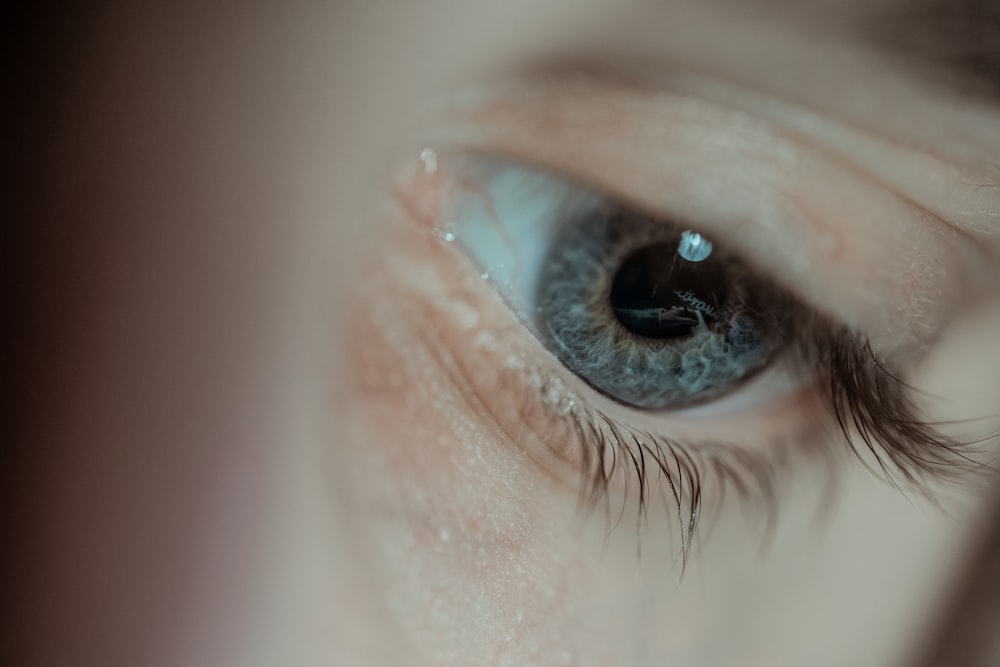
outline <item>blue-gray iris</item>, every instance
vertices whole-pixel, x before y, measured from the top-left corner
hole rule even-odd
[[[557,358],[589,384],[618,402],[645,409],[673,409],[706,401],[727,392],[768,364],[783,339],[782,328],[788,326],[784,305],[743,264],[716,248],[699,234],[699,243],[691,244],[692,232],[615,206],[594,211],[583,220],[568,221],[553,240],[537,282],[537,324]]]

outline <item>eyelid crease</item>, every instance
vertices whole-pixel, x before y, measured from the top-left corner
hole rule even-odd
[[[587,514],[603,508],[609,532],[622,521],[626,508],[637,507],[637,528],[642,526],[653,503],[665,492],[675,504],[663,506],[676,518],[682,559],[687,559],[696,527],[714,514],[718,503],[728,492],[754,504],[772,505],[775,452],[752,451],[738,446],[674,438],[627,424],[627,420],[591,406],[578,384],[569,381],[561,367],[523,329],[511,312],[493,296],[453,245],[420,229],[417,237],[402,229],[409,257],[397,254],[378,276],[397,286],[400,305],[392,317],[413,333],[418,344],[443,356],[439,362],[470,403],[487,412],[512,445],[539,465],[551,480],[577,496],[579,513]],[[437,261],[432,267],[420,255],[434,247]],[[414,269],[422,264],[420,281],[413,281]]]
[[[752,90],[735,83],[692,74],[674,74],[670,80],[671,89],[681,93],[697,94],[720,104],[739,104],[741,108],[779,126],[781,130],[852,166],[937,217],[944,223],[980,241],[1000,230],[1000,162],[980,159],[964,162],[953,156],[935,154],[929,149],[882,134],[858,124],[832,118],[821,109],[810,108]]]
[[[960,236],[925,211],[843,165],[805,147],[748,113],[662,91],[639,90],[602,81],[538,87],[525,86],[468,101],[447,118],[446,128],[430,134],[447,149],[495,155],[548,169],[609,193],[641,209],[698,228],[724,241],[729,235],[739,234],[739,251],[746,259],[855,331],[864,332],[884,356],[899,357],[923,351],[956,312],[977,296]]]
[[[591,511],[602,505],[610,529],[619,523],[629,494],[638,511],[637,526],[642,526],[652,498],[664,493],[673,500],[682,558],[686,559],[702,515],[714,513],[728,489],[747,501],[765,506],[769,517],[776,507],[776,471],[808,454],[828,459],[847,446],[867,468],[903,489],[922,493],[934,501],[924,482],[931,479],[958,479],[983,470],[973,459],[967,445],[943,436],[934,425],[921,420],[907,394],[909,389],[860,336],[820,318],[804,331],[793,353],[802,366],[819,370],[817,380],[823,391],[826,420],[812,421],[818,430],[822,445],[802,452],[795,434],[773,437],[767,446],[754,449],[743,442],[668,435],[651,423],[637,427],[632,411],[616,408],[567,376],[568,372],[518,325],[516,317],[494,297],[462,252],[423,224],[417,220],[424,246],[430,244],[445,270],[466,276],[434,298],[442,338],[448,340],[448,329],[463,331],[450,353],[484,368],[481,373],[466,367],[467,382],[512,441],[560,479],[560,465],[577,471],[580,508]],[[618,512],[608,503],[625,486]],[[467,304],[454,302],[460,289]],[[478,313],[474,318],[467,313],[470,307]]]

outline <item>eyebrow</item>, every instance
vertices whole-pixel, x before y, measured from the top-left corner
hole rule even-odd
[[[1000,0],[902,0],[887,7],[879,7],[861,14],[854,28],[890,61],[933,86],[964,97],[1000,107]]]

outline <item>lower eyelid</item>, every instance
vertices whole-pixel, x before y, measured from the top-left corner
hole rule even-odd
[[[564,418],[576,407],[578,398],[557,374],[550,373],[538,360],[534,342],[479,277],[456,251],[436,238],[412,227],[395,227],[387,241],[387,261],[375,269],[368,286],[376,291],[378,304],[368,302],[358,305],[366,312],[357,318],[379,329],[377,347],[389,347],[391,356],[400,358],[398,373],[405,379],[395,381],[394,385],[416,385],[426,391],[459,395],[460,403],[449,408],[480,424],[498,429],[517,457],[528,457],[546,474],[571,493],[576,492],[580,474],[569,464],[579,453],[567,445],[572,442],[571,423]],[[431,364],[416,364],[416,357],[431,357]]]
[[[576,509],[601,521],[601,506],[614,512],[640,504],[639,522],[645,521],[641,503],[662,503],[673,513],[659,527],[678,532],[685,549],[690,545],[692,526],[687,517],[704,516],[706,524],[721,512],[737,507],[751,523],[779,511],[786,486],[804,478],[809,485],[832,483],[847,451],[830,417],[827,395],[817,385],[806,385],[765,409],[714,419],[707,414],[653,415],[621,407],[576,381],[525,329],[458,247],[436,236],[425,225],[409,223],[393,226],[370,284],[365,276],[365,286],[383,302],[383,319],[397,332],[384,338],[393,355],[409,366],[408,348],[418,348],[419,356],[433,359],[429,365],[410,367],[410,375],[396,392],[422,391],[422,409],[450,413],[450,419],[470,424],[491,456],[511,472],[494,487],[504,502],[532,503],[524,498],[546,497],[560,513]],[[428,468],[467,465],[473,451],[460,440],[466,435],[457,429],[453,434],[426,436],[435,442],[433,450],[403,453],[401,465]],[[666,454],[658,460],[649,452],[637,462],[637,442],[671,442]],[[609,480],[594,474],[596,460],[605,461],[614,457]],[[437,485],[449,496],[455,478],[436,472]],[[401,411],[382,418],[409,423],[424,419]],[[664,461],[668,476],[660,473],[660,461]]]
[[[441,224],[445,231],[456,231],[455,243],[462,245],[465,252],[504,296],[508,306],[517,313],[523,327],[542,337],[534,313],[534,297],[521,294],[539,279],[526,266],[536,266],[546,261],[547,246],[552,246],[552,220],[575,219],[578,212],[583,217],[604,202],[601,197],[578,186],[571,185],[543,172],[487,159],[473,160],[447,160],[445,164],[464,164],[467,168],[456,167],[444,180],[435,156],[433,173],[423,175],[422,181],[438,188],[436,198],[444,199],[444,189],[452,182],[456,192],[448,198],[448,214]],[[812,369],[804,374],[789,361],[787,354],[785,363],[776,363],[727,395],[714,398],[705,406],[671,410],[666,420],[668,426],[679,421],[697,422],[703,436],[706,424],[720,423],[722,417],[744,416],[783,402],[787,394],[800,393],[804,384],[814,379]],[[546,363],[561,371],[567,383],[578,385],[578,391],[584,395],[596,393],[558,361],[546,354]],[[613,402],[606,411],[615,412],[625,408]],[[437,236],[451,242],[452,237],[436,229]],[[654,426],[664,426],[662,411]],[[742,420],[738,433],[745,434],[745,420]],[[505,188],[511,191],[497,196]]]
[[[734,391],[728,414],[710,413],[716,406],[657,414],[624,407],[592,389],[563,366],[523,324],[444,228],[442,209],[453,181],[437,170],[422,169],[395,190],[404,224],[396,225],[388,247],[393,256],[380,280],[394,283],[401,309],[396,318],[413,320],[406,324],[420,345],[430,352],[466,412],[483,428],[492,428],[491,445],[500,445],[571,498],[592,497],[602,487],[627,491],[638,477],[640,494],[651,489],[639,468],[644,453],[654,471],[668,455],[666,479],[695,479],[695,492],[716,490],[720,499],[731,484],[743,498],[773,501],[778,469],[828,463],[851,449],[874,471],[889,458],[902,469],[927,453],[941,459],[927,437],[914,455],[909,445],[882,445],[882,440],[895,438],[899,429],[874,427],[857,421],[857,409],[866,415],[876,414],[879,400],[863,393],[860,407],[844,396],[860,396],[842,389],[843,376],[826,374],[825,347],[811,339],[822,330],[803,326],[787,360],[785,393],[764,405],[740,404]],[[609,457],[617,458],[614,480],[603,479],[601,464]],[[862,428],[860,446],[848,432],[852,426]],[[814,379],[795,386],[795,380],[803,375]],[[859,352],[856,340],[847,349]],[[763,493],[746,493],[755,487]]]
[[[596,411],[632,429],[690,442],[728,442],[745,452],[765,453],[777,443],[800,438],[813,426],[823,407],[816,389],[786,375],[764,373],[756,382],[772,384],[768,391],[783,390],[765,406],[733,400],[729,414],[711,414],[712,408],[692,408],[668,415],[645,413],[625,408],[599,394],[571,374],[532,337],[459,249],[417,226],[397,227],[393,247],[420,256],[391,262],[395,281],[406,286],[402,298],[411,304],[406,311],[418,309],[427,326],[421,330],[436,345],[444,349],[462,377],[458,380],[516,447],[573,493],[579,485],[580,443],[573,417]],[[416,280],[411,266],[420,266],[421,278]]]
[[[696,406],[671,412],[671,416],[676,419],[709,420],[731,417],[737,417],[752,412],[766,410],[772,405],[781,404],[798,395],[808,388],[808,384],[811,378],[806,378],[786,361],[778,360],[775,367],[752,379],[733,393],[714,400],[708,405]]]
[[[377,284],[387,286],[400,310],[390,314],[410,334],[397,337],[395,346],[415,345],[434,361],[427,371],[447,383],[448,393],[458,400],[448,406],[491,432],[487,446],[502,446],[530,469],[541,472],[572,497],[579,498],[581,473],[594,472],[594,456],[617,455],[625,486],[633,474],[637,456],[642,456],[642,441],[663,439],[675,461],[688,461],[690,467],[681,471],[723,486],[731,479],[739,491],[746,479],[760,479],[767,496],[779,466],[797,465],[817,456],[825,460],[849,450],[842,438],[854,425],[878,466],[885,448],[870,442],[899,431],[866,427],[858,422],[855,404],[846,404],[838,375],[796,385],[793,373],[779,398],[765,405],[741,403],[735,391],[727,413],[719,414],[717,405],[660,415],[623,407],[592,389],[558,362],[517,318],[443,228],[442,213],[449,187],[461,186],[443,164],[425,164],[398,181],[394,195],[407,224],[395,225]],[[883,395],[874,398],[862,392],[861,413],[871,416]],[[820,346],[817,375],[824,375],[825,350]],[[922,460],[905,454],[887,455],[894,461]],[[802,340],[810,340],[818,330],[806,329]],[[853,442],[860,459],[869,453]],[[760,381],[782,379],[762,374]],[[412,376],[411,381],[419,385],[424,379]],[[799,368],[810,377],[813,369]],[[596,487],[584,474],[584,483]]]

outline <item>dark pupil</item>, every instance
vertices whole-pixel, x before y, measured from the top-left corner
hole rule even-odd
[[[616,316],[625,328],[641,336],[652,338],[675,338],[689,335],[699,322],[698,312],[709,326],[718,318],[726,297],[726,278],[724,269],[715,257],[709,257],[702,261],[693,262],[683,258],[677,253],[677,244],[664,242],[642,248],[628,257],[616,274],[611,288],[611,305]]]

